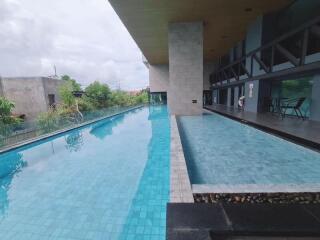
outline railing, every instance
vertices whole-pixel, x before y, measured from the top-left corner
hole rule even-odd
[[[211,84],[220,85],[236,84],[250,80],[259,79],[275,76],[275,72],[281,72],[273,67],[281,63],[288,62],[292,64],[291,68],[295,68],[300,71],[306,70],[312,70],[312,68],[320,68],[319,64],[312,65],[307,68],[306,58],[307,56],[320,51],[320,16],[299,27],[292,31],[285,34],[271,42],[250,52],[243,57],[219,69],[210,76],[210,80]],[[254,69],[255,61],[259,68],[259,73],[255,73]],[[315,40],[317,42],[316,46],[312,46],[311,39]],[[235,81],[231,83],[230,79],[235,79]],[[250,65],[249,70],[246,65]],[[246,64],[249,60],[250,64]]]
[[[122,106],[118,106],[101,109],[92,111],[82,112],[83,116],[81,120],[74,118],[71,116],[54,116],[39,123],[39,121],[18,124],[10,125],[0,125],[0,150],[5,147],[14,145],[33,138],[39,137],[42,135],[65,129],[79,126],[81,124],[92,121],[99,118],[111,116],[115,114],[123,112],[143,105],[142,105]]]

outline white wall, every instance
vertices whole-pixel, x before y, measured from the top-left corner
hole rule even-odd
[[[196,115],[202,113],[203,79],[203,22],[189,22],[187,23],[173,23],[169,25],[169,80],[168,103],[170,114],[187,115]]]
[[[149,80],[150,92],[167,92],[169,87],[169,68],[168,64],[165,64],[161,65],[149,65]]]

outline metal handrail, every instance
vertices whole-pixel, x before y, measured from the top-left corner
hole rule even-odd
[[[284,34],[272,41],[256,49],[251,51],[244,56],[221,68],[215,73],[213,74],[217,76],[222,73],[225,74],[225,70],[231,69],[234,70],[231,68],[238,64],[240,65],[244,60],[245,62],[248,58],[252,58],[249,60],[254,61],[251,59],[255,58],[259,58],[255,55],[258,53],[269,48],[276,48],[280,42],[293,36],[300,32],[307,31],[313,26],[319,23],[320,23],[320,16],[319,16],[308,22],[301,25],[295,29]],[[248,76],[248,71],[246,68],[246,73]],[[251,76],[252,74],[252,65],[251,67]],[[217,81],[212,81],[215,82],[220,82],[219,80]],[[228,79],[224,79],[221,81],[226,80]],[[259,59],[257,59],[261,61],[263,60]],[[233,72],[234,75],[234,71],[231,72]]]

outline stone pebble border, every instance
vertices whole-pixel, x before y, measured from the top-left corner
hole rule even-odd
[[[312,193],[300,192],[298,193],[211,193],[197,194],[193,194],[195,203],[226,203],[247,204],[249,203],[254,204],[264,203],[275,204],[315,204],[320,203],[320,193]]]

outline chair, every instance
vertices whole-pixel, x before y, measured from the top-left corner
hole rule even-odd
[[[306,98],[304,97],[302,97],[297,99],[292,99],[284,101],[283,100],[281,107],[280,105],[282,119],[284,118],[288,109],[293,109],[297,117],[299,118],[301,117],[303,121],[305,119],[302,113],[301,112],[300,108],[304,102]]]
[[[275,112],[275,108],[273,99],[270,97],[265,97],[264,100],[263,105],[264,111],[273,113]]]

